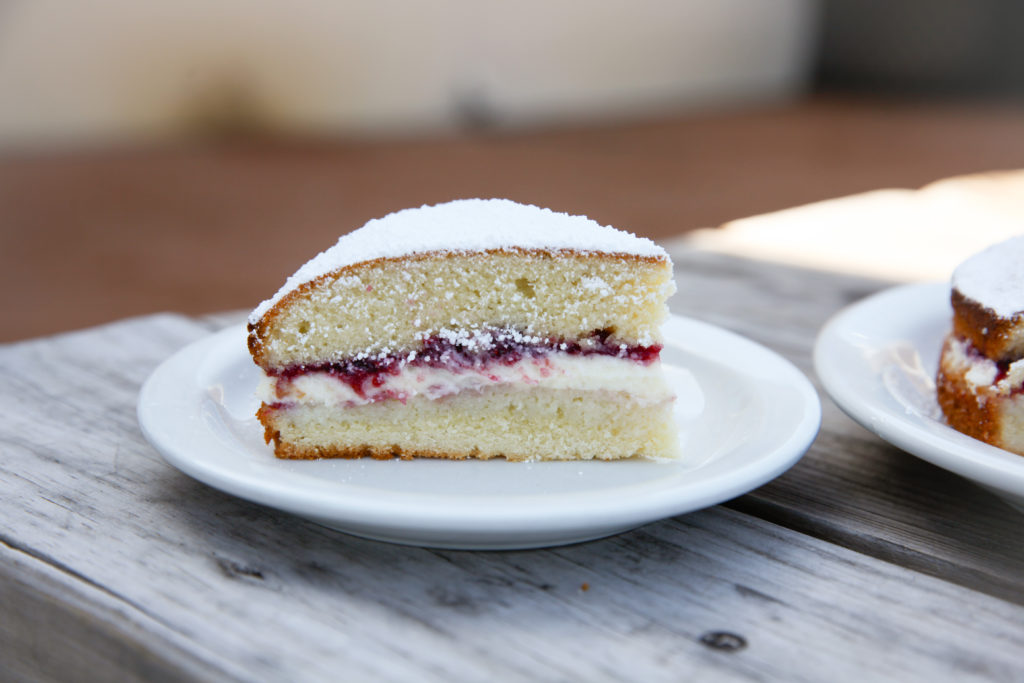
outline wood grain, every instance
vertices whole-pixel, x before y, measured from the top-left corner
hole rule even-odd
[[[134,416],[137,390],[148,373],[171,352],[241,316],[235,313],[195,319],[177,315],[146,316],[75,333],[0,347],[0,370],[8,380],[0,396],[0,606],[6,617],[0,632],[1,673],[71,678],[86,666],[122,679],[317,680],[789,680],[1014,681],[1024,673],[1018,653],[1024,649],[1024,609],[1015,598],[1020,579],[1015,513],[965,482],[887,447],[834,410],[826,408],[822,433],[808,457],[777,481],[730,504],[657,523],[605,540],[543,551],[463,552],[411,548],[362,540],[223,494],[169,468],[142,438]],[[883,284],[777,267],[673,248],[681,289],[675,308],[759,339],[809,370],[810,330],[835,309]]]
[[[836,407],[816,380],[811,360],[814,341],[822,325],[843,307],[893,283],[804,269],[691,250],[679,243],[672,250],[680,292],[673,301],[674,310],[735,330],[781,353],[804,371],[817,386],[824,407],[821,432],[807,455],[785,475],[729,506],[856,550],[1016,602],[1024,605],[1024,547],[1011,540],[1020,528],[1023,516],[996,496],[955,475],[900,451],[853,422]]]
[[[76,571],[49,558],[34,557],[30,548],[14,548],[0,541],[0,603],[4,617],[0,622],[0,680],[125,680],[169,681],[212,680],[207,667],[184,647],[175,647],[178,635],[117,596],[108,594],[105,587],[93,585]]]

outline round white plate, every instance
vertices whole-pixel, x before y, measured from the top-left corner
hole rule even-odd
[[[396,543],[451,548],[502,549],[551,546],[598,538],[725,501],[773,479],[794,464],[812,443],[820,423],[820,404],[814,388],[796,368],[776,354],[737,335],[697,321],[673,316],[667,323],[663,364],[678,397],[676,413],[684,457],[678,461],[540,462],[405,460],[340,460],[296,461],[275,459],[254,416],[258,403],[253,395],[260,375],[246,350],[244,329],[230,328],[190,345],[159,366],[142,387],[137,412],[144,435],[168,462],[194,478],[239,497],[284,510],[352,534]]]
[[[934,381],[942,342],[951,327],[950,287],[944,283],[904,286],[886,290],[844,309],[824,326],[816,342],[814,357],[816,371],[827,392],[844,412],[868,429],[894,445],[929,462],[970,479],[1000,495],[1012,505],[1024,511],[1024,457],[994,447],[958,432],[946,424],[937,403]]]

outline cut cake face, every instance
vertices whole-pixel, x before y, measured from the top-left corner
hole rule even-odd
[[[271,298],[256,308],[249,320],[249,349],[265,374],[258,416],[279,458],[384,457],[505,458],[512,460],[666,458],[677,456],[672,394],[660,370],[661,326],[667,315],[666,300],[675,289],[668,254],[652,242],[573,216],[503,200],[462,200],[440,205],[402,211],[368,223],[307,263]]]

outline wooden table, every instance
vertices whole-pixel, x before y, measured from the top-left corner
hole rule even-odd
[[[905,454],[851,423],[826,398],[821,433],[802,462],[768,485],[718,507],[655,523],[606,540],[553,549],[509,552],[466,552],[423,549],[362,540],[220,493],[170,468],[142,438],[135,417],[136,394],[147,374],[174,350],[242,317],[236,313],[214,316],[152,315],[0,348],[0,368],[6,381],[0,396],[0,679],[191,680],[524,680],[1020,681],[1024,676],[1024,558],[1020,513],[967,481]],[[887,283],[775,265],[678,247],[673,248],[680,290],[672,309],[739,332],[782,353],[811,376],[810,353],[815,334],[829,315]]]

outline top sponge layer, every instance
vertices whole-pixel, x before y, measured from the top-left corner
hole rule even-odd
[[[992,246],[964,261],[953,273],[951,302],[954,310],[954,330],[959,336],[969,339],[974,347],[986,356],[996,361],[1012,361],[1024,356],[1024,236],[1019,236]]]
[[[319,254],[300,268],[273,297],[263,302],[250,314],[249,323],[255,324],[291,291],[328,273],[362,262],[422,253],[491,251],[503,249],[530,250],[567,250],[629,255],[667,260],[667,252],[652,241],[600,224],[583,216],[574,216],[504,199],[464,199],[437,205],[399,211],[369,222],[360,229],[342,236],[334,246]]]

